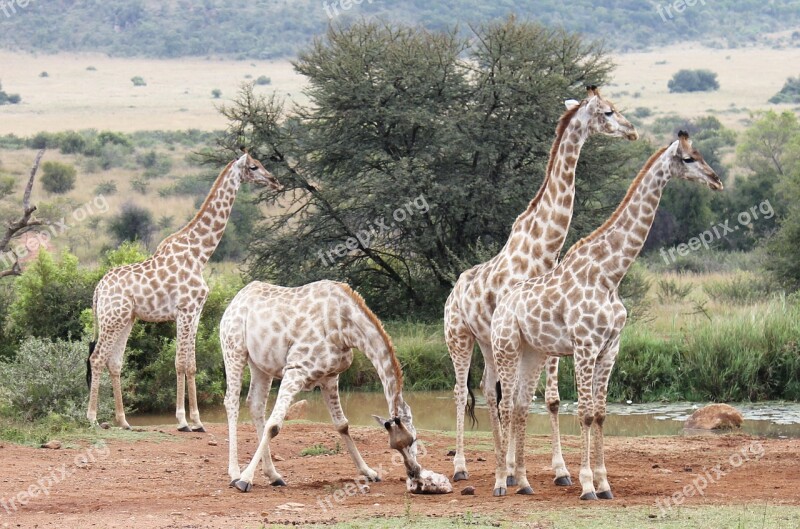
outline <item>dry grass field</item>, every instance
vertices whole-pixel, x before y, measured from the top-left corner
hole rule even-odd
[[[0,108],[0,134],[30,135],[42,131],[95,128],[128,132],[139,130],[180,130],[192,128],[211,130],[222,128],[225,124],[216,107],[234,96],[240,84],[266,74],[273,84],[258,88],[264,93],[277,92],[302,105],[308,101],[302,93],[303,78],[295,73],[289,61],[243,61],[200,59],[163,60],[111,58],[96,54],[72,55],[34,55],[0,51],[0,77],[7,92],[22,94],[22,104]],[[672,112],[692,117],[712,112],[727,125],[740,129],[751,111],[774,107],[766,101],[779,90],[787,77],[797,75],[796,67],[800,62],[800,49],[751,48],[731,50],[717,50],[689,44],[669,47],[647,52],[614,55],[617,66],[613,84],[606,89],[621,108],[650,107],[654,112],[653,118]],[[718,73],[721,86],[719,91],[707,93],[669,94],[666,81],[680,68],[708,68]],[[143,76],[148,86],[134,87],[130,79],[135,76]],[[222,91],[221,99],[213,99],[211,93],[216,87]],[[49,77],[38,77],[45,70]],[[97,71],[87,70],[92,65]]]

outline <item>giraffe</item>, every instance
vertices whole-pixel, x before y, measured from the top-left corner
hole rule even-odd
[[[243,154],[225,167],[216,179],[200,210],[187,225],[161,242],[152,257],[140,263],[116,267],[105,274],[94,291],[93,310],[95,321],[95,340],[91,343],[87,366],[87,380],[90,390],[87,418],[93,425],[97,424],[97,401],[102,368],[107,365],[112,380],[117,424],[126,429],[131,429],[125,417],[120,380],[120,376],[127,339],[136,319],[153,322],[176,321],[178,343],[176,355],[177,388],[176,413],[179,431],[204,431],[197,406],[195,379],[195,338],[200,315],[208,293],[208,288],[202,274],[205,265],[215,250],[224,232],[240,183],[247,182],[270,186],[274,191],[283,189],[276,178],[242,148]],[[186,383],[188,387],[191,427],[187,424],[184,404]]]
[[[286,486],[285,482],[272,463],[268,441],[279,434],[287,411],[297,393],[318,386],[327,405],[335,428],[339,433],[357,469],[371,481],[380,481],[380,474],[366,465],[349,433],[349,425],[340,403],[338,389],[339,375],[352,364],[354,346],[362,351],[373,364],[382,383],[391,419],[373,416],[389,433],[390,447],[399,451],[403,458],[409,481],[421,490],[434,486],[429,470],[424,477],[417,461],[416,430],[412,423],[412,413],[402,394],[402,371],[396,357],[394,345],[378,319],[366,305],[362,297],[346,284],[325,280],[299,287],[289,288],[256,281],[245,286],[234,298],[224,313],[220,325],[220,336],[226,373],[227,386],[225,400],[229,431],[229,483],[244,493],[251,491],[257,464],[262,459],[264,475],[272,486]],[[250,369],[251,378],[247,401],[260,442],[253,458],[244,470],[240,472],[237,450],[237,425],[242,378],[246,364]],[[272,411],[265,423],[265,408],[273,377],[283,379]]]
[[[456,450],[453,481],[468,479],[464,450],[464,414],[467,403],[468,381],[473,345],[477,341],[483,355],[485,366],[482,388],[488,403],[495,402],[495,376],[491,346],[491,319],[497,303],[515,283],[544,273],[553,267],[566,237],[571,220],[575,190],[575,168],[584,142],[592,135],[598,134],[635,140],[639,137],[634,127],[615,108],[613,104],[602,97],[596,86],[588,86],[586,97],[581,103],[572,99],[565,102],[567,110],[560,118],[541,187],[524,212],[517,217],[505,246],[495,257],[462,273],[447,300],[444,312],[445,337],[456,375],[455,393],[456,409]],[[546,396],[550,412],[553,441],[553,465],[557,485],[572,485],[561,451],[558,422],[559,398],[557,385],[548,387]],[[499,447],[497,410],[489,404],[489,412],[495,443]],[[468,409],[472,415],[473,402]],[[508,465],[513,469],[513,460]]]
[[[604,462],[603,441],[607,385],[620,344],[620,337],[627,315],[618,293],[618,285],[638,255],[648,235],[664,188],[672,177],[703,183],[713,190],[722,190],[723,186],[717,175],[692,146],[687,133],[681,131],[677,140],[651,157],[634,180],[620,205],[605,223],[570,249],[556,268],[541,276],[519,283],[499,304],[492,318],[492,341],[497,371],[503,394],[499,407],[502,437],[501,449],[496,452],[495,496],[506,495],[507,473],[504,459],[509,450],[516,450],[516,479],[520,494],[533,494],[527,479],[524,462],[524,438],[530,400],[548,355],[574,356],[578,399],[578,419],[581,426],[582,452],[580,479],[582,490],[581,499],[613,499]],[[590,466],[590,441],[594,463],[594,472]]]

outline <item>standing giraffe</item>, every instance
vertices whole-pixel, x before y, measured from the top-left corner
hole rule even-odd
[[[202,274],[205,265],[215,250],[223,234],[241,182],[269,185],[274,190],[282,189],[276,178],[242,148],[243,156],[227,165],[216,179],[200,210],[186,226],[162,241],[153,256],[143,262],[114,268],[105,274],[94,291],[93,304],[96,339],[91,345],[87,365],[87,379],[90,389],[87,419],[96,425],[97,403],[102,368],[107,365],[111,376],[115,401],[116,424],[126,429],[131,429],[125,418],[120,381],[120,376],[127,339],[136,319],[153,322],[176,321],[178,342],[176,354],[177,390],[176,414],[179,431],[204,431],[197,405],[195,381],[195,338],[200,315],[208,293],[208,288]],[[186,381],[188,386],[191,427],[187,424],[184,405]]]
[[[297,393],[319,386],[334,424],[359,472],[372,481],[380,481],[379,473],[367,466],[349,434],[349,426],[340,403],[338,389],[339,374],[351,366],[354,347],[362,351],[373,364],[383,385],[391,420],[374,417],[389,432],[390,446],[402,454],[409,479],[422,489],[436,485],[423,472],[416,460],[416,431],[412,423],[411,409],[402,397],[402,372],[391,340],[378,319],[358,294],[345,284],[324,280],[293,289],[255,281],[243,288],[227,308],[220,323],[220,337],[225,365],[227,385],[225,400],[229,431],[229,473],[231,484],[244,493],[251,490],[257,464],[262,459],[264,475],[272,486],[285,486],[285,482],[272,463],[268,442],[279,434],[287,411]],[[244,471],[240,472],[237,451],[237,426],[240,393],[244,367],[249,364],[251,378],[247,400],[260,442],[254,456]],[[265,408],[273,377],[282,380],[273,410],[265,424]]]
[[[467,383],[474,342],[478,342],[486,365],[482,385],[489,409],[495,444],[499,446],[497,410],[492,404],[496,399],[494,362],[491,347],[491,318],[497,304],[515,283],[544,273],[554,266],[567,234],[572,215],[575,191],[575,168],[584,142],[592,135],[599,134],[635,140],[639,137],[634,127],[615,109],[613,104],[601,97],[596,86],[588,86],[586,98],[582,102],[566,100],[567,110],[559,120],[543,183],[525,211],[517,217],[507,242],[500,253],[487,262],[477,265],[461,274],[446,302],[444,314],[445,337],[456,375],[455,393],[457,438],[453,481],[460,481],[468,478],[464,453],[464,415],[467,402]],[[548,384],[546,397],[549,405],[553,439],[553,464],[556,485],[572,485],[561,452],[558,421],[559,398],[556,378],[554,386]],[[508,464],[513,470],[513,460]]]
[[[573,246],[556,268],[541,276],[519,283],[499,304],[492,318],[492,341],[498,377],[503,396],[499,406],[502,437],[501,449],[496,452],[495,496],[506,495],[507,470],[504,460],[511,449],[516,451],[516,477],[520,494],[532,494],[524,463],[524,441],[529,403],[548,355],[565,356],[574,355],[578,403],[578,419],[581,426],[582,452],[580,479],[583,499],[613,499],[607,479],[603,450],[603,424],[605,419],[607,384],[619,349],[620,335],[628,314],[618,294],[619,284],[638,255],[648,235],[664,188],[672,177],[703,183],[713,190],[722,190],[723,185],[713,170],[692,147],[687,133],[681,131],[677,141],[654,154],[635,178],[620,205],[603,225]],[[594,473],[590,466],[590,442],[593,438]],[[595,493],[594,477],[599,485]]]

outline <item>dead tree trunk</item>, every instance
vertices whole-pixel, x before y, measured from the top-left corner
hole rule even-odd
[[[18,220],[11,222],[7,225],[5,233],[0,241],[0,261],[7,262],[9,256],[13,256],[13,262],[9,268],[0,271],[0,278],[15,275],[21,275],[22,271],[19,262],[18,257],[11,246],[11,242],[16,238],[25,233],[35,226],[41,225],[44,223],[32,217],[37,208],[36,206],[30,204],[30,198],[35,178],[42,158],[45,152],[44,148],[37,153],[25,190],[23,197],[23,211],[22,215]]]

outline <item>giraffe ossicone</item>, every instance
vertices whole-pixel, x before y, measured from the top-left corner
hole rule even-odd
[[[499,426],[496,407],[492,405],[496,398],[496,377],[491,346],[491,319],[497,304],[517,282],[543,274],[554,266],[567,235],[572,216],[575,191],[575,171],[582,147],[589,137],[597,134],[632,140],[639,138],[635,127],[615,109],[613,104],[601,96],[596,86],[587,86],[586,98],[581,101],[569,100],[564,101],[567,110],[559,120],[541,187],[524,212],[518,216],[512,227],[508,240],[500,253],[487,262],[475,266],[460,275],[446,303],[444,313],[445,337],[456,375],[455,393],[456,409],[456,451],[453,480],[458,481],[468,477],[464,452],[464,416],[467,409],[474,418],[473,406],[467,407],[468,379],[474,343],[478,343],[484,359],[483,392],[487,399],[495,446],[499,447]],[[546,395],[553,433],[553,465],[557,481],[569,482],[569,474],[563,461],[558,430],[558,391],[556,386],[548,386]],[[509,459],[509,468],[513,469],[514,461]]]
[[[101,373],[105,366],[110,372],[115,401],[116,422],[121,427],[131,429],[125,417],[120,378],[127,339],[136,319],[152,322],[177,321],[176,375],[177,379],[176,414],[179,431],[204,431],[197,405],[195,377],[195,340],[199,318],[209,290],[203,277],[204,267],[216,248],[224,232],[241,182],[266,185],[277,191],[282,189],[281,183],[242,147],[243,154],[225,167],[216,179],[200,210],[187,225],[161,242],[152,257],[139,263],[117,267],[107,272],[95,288],[93,299],[94,329],[95,335],[87,360],[87,381],[90,392],[87,418],[93,426],[97,424],[97,404]],[[187,385],[191,425],[186,422],[185,397]]]
[[[675,142],[654,154],[635,178],[622,202],[608,220],[591,234],[575,244],[556,267],[543,275],[518,283],[499,304],[492,318],[492,347],[503,398],[499,404],[502,443],[496,451],[494,496],[505,496],[509,476],[506,461],[513,450],[516,463],[514,478],[523,494],[530,490],[524,463],[524,443],[529,404],[548,356],[574,356],[576,382],[578,394],[578,418],[581,429],[582,447],[580,478],[582,489],[581,499],[613,499],[604,461],[603,438],[608,380],[614,364],[627,314],[618,292],[619,284],[639,254],[649,233],[664,188],[672,177],[699,182],[714,190],[722,190],[723,185],[713,170],[691,144],[687,133],[681,132]]]

